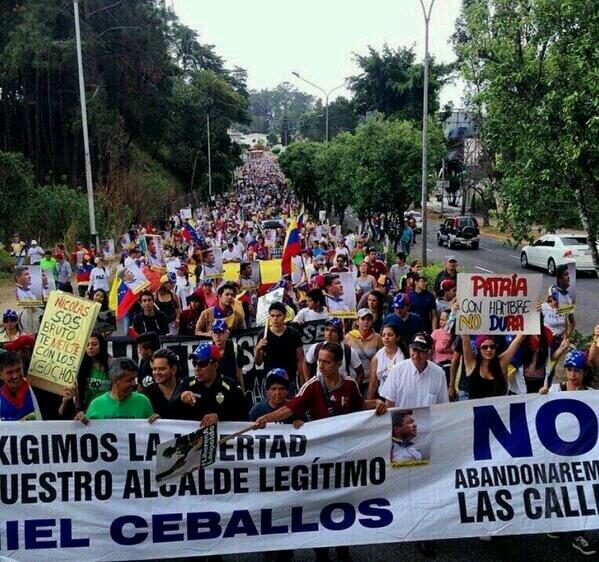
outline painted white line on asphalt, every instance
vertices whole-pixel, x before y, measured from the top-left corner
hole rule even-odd
[[[475,266],[475,268],[488,273],[493,273],[493,271],[477,266]]]
[[[432,249],[427,248],[426,251],[428,252],[432,252]]]
[[[494,250],[481,246],[479,246],[479,248],[487,251],[492,251]]]

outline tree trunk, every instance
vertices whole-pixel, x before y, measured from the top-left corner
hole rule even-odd
[[[587,234],[588,243],[596,273],[599,278],[599,251],[597,245],[597,233],[593,227],[591,220],[590,215],[583,192],[577,188],[574,192],[577,205],[581,221]]]

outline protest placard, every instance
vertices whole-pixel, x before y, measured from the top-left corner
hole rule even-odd
[[[195,469],[207,467],[215,462],[217,449],[217,424],[213,424],[190,433],[180,436],[173,440],[162,443],[158,446],[156,461],[156,481],[161,482],[177,478]]]
[[[256,326],[264,326],[268,317],[268,310],[271,304],[275,302],[283,302],[284,288],[280,288],[275,290],[270,291],[258,298],[256,317]]]
[[[571,313],[574,311],[576,303],[576,263],[572,261],[567,263],[565,271],[559,268],[557,273],[556,280],[557,298],[558,304],[557,313]]]
[[[87,427],[77,422],[39,421],[3,424],[3,464],[7,469],[0,472],[0,556],[23,562],[39,562],[41,548],[46,559],[71,562],[109,560],[146,560],[337,546],[489,536],[551,533],[598,528],[597,458],[599,395],[594,391],[579,391],[471,400],[376,416],[371,412],[360,412],[307,423],[297,430],[292,424],[275,424],[217,444],[215,462],[162,483],[156,481],[156,453],[161,444],[197,429],[197,422],[160,420],[151,425],[144,420],[91,420]],[[247,427],[246,423],[219,422],[219,437],[230,437]]]
[[[542,288],[542,274],[529,274],[525,275],[493,273],[489,274],[467,273],[459,273],[457,281],[457,302],[460,308],[457,312],[456,334],[540,334],[540,313],[536,310]]]
[[[20,266],[15,266],[14,270],[15,288],[16,298],[19,305],[23,307],[34,307],[43,304],[43,284],[41,267],[38,265],[24,265]]]
[[[28,378],[32,385],[57,394],[61,394],[62,389],[72,387],[75,383],[77,373],[85,351],[87,341],[100,310],[100,304],[93,301],[76,297],[71,294],[53,290],[49,295],[48,301],[38,332],[28,371]]]

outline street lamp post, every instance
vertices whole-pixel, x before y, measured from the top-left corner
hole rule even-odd
[[[81,112],[83,134],[84,146],[84,154],[86,178],[88,205],[90,232],[91,238],[98,249],[98,237],[96,229],[93,184],[89,141],[87,115],[85,86],[82,57],[78,0],[73,0],[74,15],[76,38],[76,43],[78,66],[78,72],[80,96]]]
[[[429,70],[429,26],[432,10],[435,0],[431,0],[427,10],[424,0],[420,0],[421,5],[425,22],[425,45],[424,68],[423,107],[422,134],[422,166],[421,189],[422,230],[422,249],[421,260],[424,266],[426,266],[427,260],[427,163],[428,141],[428,92]]]
[[[211,162],[211,150],[210,127],[210,117],[209,112],[206,117],[207,119],[207,152],[208,174],[209,201],[212,201],[212,185]]]
[[[338,86],[327,91],[303,77],[297,72],[292,72],[293,75],[317,89],[323,93],[325,97],[325,143],[328,143],[329,135],[329,97],[331,93],[345,85],[345,82]]]

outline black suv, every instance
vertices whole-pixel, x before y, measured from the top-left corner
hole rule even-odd
[[[480,237],[479,225],[475,217],[471,216],[457,216],[445,220],[440,226],[437,235],[438,244],[441,246],[445,243],[450,250],[458,245],[467,245],[474,249],[478,249],[479,245]]]

